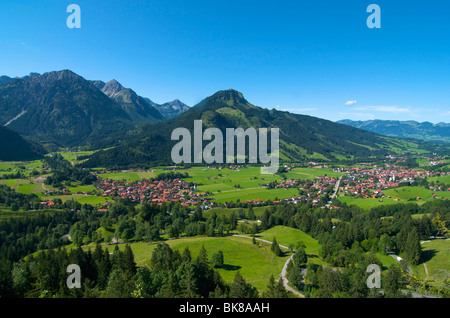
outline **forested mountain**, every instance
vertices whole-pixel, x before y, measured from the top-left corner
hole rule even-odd
[[[91,148],[101,148],[115,145],[122,137],[125,132],[143,124],[153,124],[178,115],[190,108],[178,100],[159,105],[146,98],[140,96],[130,88],[125,88],[117,80],[112,80],[106,83],[101,81],[89,81],[69,70],[64,70],[41,74],[31,73],[24,77],[11,78],[7,76],[0,76],[0,125],[8,126],[24,137],[43,143],[53,149],[57,146],[61,147],[84,146]]]
[[[392,137],[411,138],[428,141],[441,142],[445,142],[450,143],[450,124],[446,123],[442,123],[435,124],[428,122],[420,123],[416,121],[405,121],[383,120],[355,121],[346,119],[337,122],[339,123],[352,126],[372,132]]]
[[[106,95],[120,105],[125,112],[130,115],[131,119],[136,123],[154,123],[165,119],[163,115],[150,103],[145,100],[144,98],[139,96],[131,89],[123,87],[120,83],[115,80],[112,80],[107,83],[100,81],[95,81],[92,83]]]
[[[44,151],[41,147],[31,143],[22,138],[19,134],[5,127],[0,126],[0,160],[5,161],[18,161],[35,160],[41,158],[44,152]]]
[[[224,135],[226,128],[280,128],[280,145],[281,159],[288,161],[303,161],[311,158],[321,160],[350,158],[354,156],[363,157],[387,155],[387,149],[396,140],[352,127],[313,117],[266,109],[255,106],[249,103],[242,94],[234,90],[220,91],[204,100],[184,113],[173,119],[153,126],[145,125],[128,133],[122,144],[114,149],[99,152],[93,155],[85,165],[90,166],[100,166],[104,167],[160,164],[171,164],[171,149],[178,141],[171,141],[171,134],[174,129],[182,127],[187,128],[192,134],[193,130],[194,120],[203,120],[203,128],[214,127],[221,129]]]
[[[0,76],[0,86],[4,85],[13,80],[13,79],[7,76]]]
[[[0,87],[0,125],[6,125],[22,135],[43,142],[48,142],[64,146],[71,146],[89,143],[89,140],[94,140],[116,132],[133,128],[134,124],[130,115],[122,109],[120,105],[109,98],[88,81],[69,70],[57,72],[52,72],[15,79]]]

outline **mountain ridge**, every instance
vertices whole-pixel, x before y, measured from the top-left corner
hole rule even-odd
[[[409,138],[435,142],[445,142],[450,143],[450,124],[442,122],[435,124],[426,121],[424,122],[420,122],[412,120],[405,121],[393,120],[378,120],[356,121],[346,119],[338,121],[338,123],[344,124],[376,133],[387,136],[402,138]]]
[[[106,83],[99,81],[92,81],[93,84],[107,96],[120,105],[131,117],[133,121],[139,124],[144,123],[154,123],[165,119],[165,117],[152,105],[147,102],[143,97],[139,96],[136,92],[129,88],[126,88],[116,80],[114,79]]]
[[[10,121],[22,112],[26,112],[7,126],[23,136],[36,140],[53,143],[64,147],[76,145],[121,130],[125,130],[134,128],[131,118],[122,108],[99,90],[89,81],[69,70],[62,70],[20,78],[16,78],[0,87],[0,124],[3,125]]]
[[[392,145],[396,142],[394,139],[323,119],[305,115],[294,114],[273,109],[270,110],[253,105],[246,100],[242,93],[231,89],[219,91],[206,98],[181,115],[167,121],[153,125],[145,125],[129,132],[124,138],[122,144],[113,149],[96,153],[85,163],[87,167],[100,166],[105,167],[119,166],[123,167],[144,164],[171,164],[171,149],[178,142],[171,140],[171,132],[177,128],[187,128],[192,134],[195,120],[202,120],[203,128],[217,127],[223,132],[228,128],[280,128],[280,144],[281,160],[298,162],[312,159],[327,160],[351,159],[356,156],[363,157],[385,156]]]

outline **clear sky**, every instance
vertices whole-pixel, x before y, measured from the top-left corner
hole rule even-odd
[[[349,118],[357,120],[378,119],[390,119],[438,122],[450,122],[450,0],[409,1],[399,0],[292,1],[214,0],[142,0],[138,1],[100,0],[0,0],[0,75],[23,76],[33,72],[44,72],[69,69],[89,80],[115,80],[158,103],[163,103],[177,98],[191,106],[219,90],[232,88],[242,92],[248,101],[258,106],[272,108],[334,120]],[[66,10],[69,4],[78,4],[81,9],[81,29],[69,29],[65,23],[69,14]],[[366,22],[368,17],[367,6],[374,3],[381,7],[381,29],[368,29]]]

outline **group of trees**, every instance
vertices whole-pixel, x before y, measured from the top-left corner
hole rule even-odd
[[[0,185],[0,204],[4,205],[12,211],[19,211],[20,208],[24,211],[37,210],[48,210],[47,205],[43,204],[40,198],[35,194],[25,194],[15,191],[7,186],[5,185]],[[91,211],[95,209],[93,206],[86,204],[80,204],[79,202],[71,200],[64,202],[59,198],[54,198],[56,199],[51,200],[54,204],[52,210],[76,211],[89,210]]]
[[[281,225],[297,228],[317,239],[321,245],[320,255],[330,266],[345,269],[337,271],[314,266],[307,269],[308,274],[307,278],[309,283],[305,285],[301,272],[301,268],[306,269],[305,264],[293,261],[288,270],[289,281],[295,286],[301,289],[306,290],[313,296],[320,297],[340,297],[345,296],[354,297],[379,296],[371,293],[365,286],[367,277],[365,271],[368,264],[377,264],[382,267],[381,261],[376,257],[374,253],[386,254],[392,252],[398,254],[410,265],[416,265],[421,261],[422,253],[420,241],[442,233],[447,233],[445,223],[450,221],[450,200],[434,200],[419,206],[415,204],[402,204],[383,206],[366,211],[337,202],[333,202],[340,206],[340,210],[332,210],[317,208],[306,205],[297,205],[281,204],[267,208],[261,218],[261,222],[255,231],[264,230],[277,225]],[[400,293],[402,275],[399,265],[389,268],[384,288],[386,297],[398,297]],[[413,214],[421,214],[420,218],[413,218]],[[328,283],[321,283],[322,279]],[[330,286],[336,286],[332,290]]]
[[[86,170],[78,166],[73,166],[60,155],[61,154],[56,153],[51,156],[46,156],[43,160],[44,164],[47,168],[51,168],[52,175],[46,178],[45,184],[51,185],[52,187],[59,188],[64,188],[63,182],[81,182],[82,185],[89,185],[94,183],[98,178],[87,170]]]
[[[110,220],[113,219],[116,225],[114,231],[114,237],[126,241],[156,241],[160,239],[160,233],[164,232],[171,238],[175,238],[181,236],[190,236],[205,235],[209,236],[222,235],[235,229],[237,225],[237,217],[235,213],[231,213],[228,217],[218,216],[213,212],[206,220],[203,216],[203,212],[198,206],[192,215],[190,215],[191,210],[177,202],[169,202],[161,205],[153,204],[145,204],[138,210],[129,202],[123,201],[112,205],[107,214],[108,218],[104,218],[101,225],[107,230],[112,230],[112,224]],[[89,236],[87,232],[89,227],[85,225],[85,234]]]
[[[116,246],[111,256],[107,249],[102,250],[99,244],[94,251],[85,251],[79,247],[68,251],[64,248],[51,249],[40,252],[37,256],[31,255],[21,261],[14,263],[12,270],[9,274],[5,273],[1,287],[1,296],[6,297],[30,297],[34,298],[41,297],[114,297],[121,296],[123,291],[134,288],[135,277],[137,269],[133,254],[130,247],[126,246],[123,252]],[[80,267],[81,288],[68,288],[67,281],[69,274],[66,270],[70,264],[74,264]]]
[[[206,250],[203,245],[198,255],[194,260],[188,247],[185,248],[181,254],[178,250],[172,250],[168,244],[160,243],[155,249],[152,255],[150,268],[139,268],[138,272],[142,274],[138,280],[139,294],[142,297],[158,297],[171,298],[176,297],[195,298],[199,297],[212,298],[257,298],[261,296],[265,298],[286,298],[290,296],[283,286],[280,279],[277,283],[273,277],[270,278],[266,291],[260,295],[257,289],[245,280],[238,270],[236,273],[234,279],[231,283],[226,283],[216,269],[218,261],[223,263],[223,255],[220,251],[214,255],[210,261]]]
[[[13,211],[17,211],[21,208],[26,211],[33,208],[36,209],[40,209],[41,207],[40,203],[40,199],[34,194],[27,195],[19,193],[13,190],[5,185],[0,185],[0,204],[4,204],[5,206],[9,208]]]

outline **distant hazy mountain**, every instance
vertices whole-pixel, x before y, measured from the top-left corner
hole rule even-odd
[[[139,96],[131,89],[123,87],[120,83],[115,80],[112,80],[107,83],[100,81],[93,81],[94,85],[110,98],[119,104],[130,116],[133,122],[140,124],[143,123],[155,123],[166,118],[150,103],[144,98]]]
[[[6,125],[23,136],[36,140],[66,146],[78,145],[87,143],[91,140],[95,141],[100,138],[107,137],[119,131],[124,131],[135,127],[132,117],[117,103],[104,94],[91,83],[80,76],[68,70],[56,72],[51,72],[41,75],[35,74],[22,78],[17,78],[0,87],[0,125]]]
[[[13,131],[6,127],[0,126],[0,160],[7,161],[20,161],[33,160],[41,158],[44,151],[42,148],[29,142],[25,140],[17,133]]]
[[[160,112],[162,114],[168,119],[174,118],[187,111],[190,107],[183,103],[177,99],[174,100],[174,101],[166,103],[159,105],[156,104],[155,106]]]
[[[212,127],[219,128],[225,136],[225,128],[268,128],[275,127],[280,129],[280,160],[297,162],[309,160],[335,160],[348,158],[377,156],[384,157],[398,140],[319,118],[257,107],[249,103],[242,94],[234,90],[224,90],[214,94],[175,118],[158,124],[142,126],[128,133],[123,139],[121,145],[110,150],[97,152],[84,164],[88,167],[120,167],[171,163],[171,149],[178,141],[171,141],[171,132],[176,128],[185,127],[192,133],[195,120],[202,120],[204,129]]]
[[[404,138],[411,138],[428,141],[446,142],[450,143],[450,124],[441,122],[437,124],[433,124],[429,122],[420,123],[416,121],[404,121],[382,120],[354,121],[346,119],[337,122],[383,135]]]

